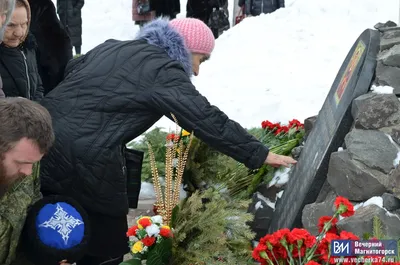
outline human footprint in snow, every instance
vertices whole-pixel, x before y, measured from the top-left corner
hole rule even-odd
[[[121,262],[124,254],[129,252],[126,235],[128,206],[127,191],[127,179],[135,177],[128,174],[134,171],[127,167],[127,151],[125,145],[145,132],[164,115],[172,119],[171,113],[177,118],[179,125],[196,136],[210,146],[253,169],[259,168],[264,164],[288,166],[297,162],[291,158],[270,153],[268,148],[251,135],[239,124],[231,119],[217,107],[212,105],[193,85],[190,78],[200,73],[199,65],[209,58],[214,48],[215,42],[212,31],[201,21],[192,17],[172,20],[158,19],[144,25],[135,40],[125,41],[109,40],[70,62],[66,69],[66,78],[43,99],[42,103],[52,115],[56,141],[54,146],[41,162],[42,191],[44,195],[55,194],[65,195],[73,198],[84,207],[91,220],[92,228],[92,239],[89,245],[89,255],[76,265],[101,264],[101,257],[118,258]]]

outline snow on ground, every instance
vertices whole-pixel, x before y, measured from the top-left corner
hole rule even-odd
[[[230,117],[246,127],[260,126],[260,122],[266,119],[285,122],[293,118],[302,119],[317,114],[321,107],[342,62],[355,40],[364,29],[373,27],[377,22],[398,21],[398,0],[385,0],[385,5],[375,0],[323,0],[290,0],[285,2],[287,7],[270,14],[248,18],[222,35],[216,42],[216,47],[211,59],[202,65],[199,77],[192,79],[198,90]],[[131,20],[131,0],[98,0],[96,1],[86,1],[83,11],[83,53],[112,37],[123,40],[133,39],[138,29]],[[156,125],[167,129],[174,128],[174,123],[163,117]],[[181,1],[181,14],[177,17],[184,17],[186,12],[186,1]],[[231,16],[233,12],[233,0],[230,0],[229,9]]]
[[[372,93],[381,94],[392,94],[394,90],[394,88],[389,86],[378,86],[372,85],[371,90],[372,91],[374,92]]]

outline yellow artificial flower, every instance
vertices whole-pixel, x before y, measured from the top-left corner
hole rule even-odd
[[[170,227],[166,225],[162,226],[162,228],[167,229],[171,230],[170,229]]]
[[[138,253],[142,251],[144,246],[142,242],[143,241],[139,241],[137,242],[132,246],[131,250],[133,254],[134,254]]]
[[[185,130],[183,130],[182,133],[183,138],[185,136],[191,135],[189,134],[191,133]]]

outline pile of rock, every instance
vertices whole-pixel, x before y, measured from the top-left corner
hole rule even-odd
[[[338,224],[338,228],[353,232],[361,237],[366,233],[372,233],[374,215],[380,218],[384,231],[389,237],[400,237],[400,198],[400,171],[399,165],[400,121],[400,102],[394,94],[382,94],[370,93],[357,98],[353,103],[352,112],[355,122],[354,127],[345,138],[344,149],[332,154],[327,175],[328,192],[324,191],[317,202],[306,206],[303,211],[303,226],[313,232],[317,233],[316,227],[319,217],[325,215],[332,215],[334,211],[333,202],[337,195],[345,197],[354,202],[357,209],[354,216],[340,220]]]

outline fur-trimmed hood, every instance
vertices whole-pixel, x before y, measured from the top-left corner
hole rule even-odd
[[[149,44],[154,45],[166,51],[170,58],[178,61],[182,64],[185,71],[189,77],[193,75],[191,55],[190,51],[186,47],[183,37],[174,29],[169,25],[169,20],[163,18],[159,18],[145,25],[141,30],[136,37],[137,40],[146,40]]]

